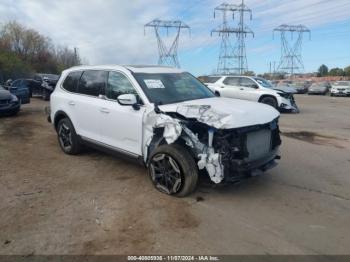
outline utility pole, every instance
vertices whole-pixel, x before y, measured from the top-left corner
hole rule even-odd
[[[217,33],[221,38],[221,42],[218,66],[217,69],[217,73],[226,75],[235,74],[239,74],[241,75],[248,71],[248,65],[246,55],[245,43],[245,39],[248,34],[252,34],[254,37],[254,34],[251,29],[244,24],[244,16],[245,12],[250,13],[250,19],[252,19],[252,13],[250,9],[245,5],[243,0],[242,0],[241,4],[237,5],[224,3],[220,5],[214,9],[214,19],[217,11],[221,11],[223,14],[223,21],[221,25],[215,29],[211,31],[211,35]],[[239,20],[238,27],[233,27],[229,26],[227,15],[232,13],[232,18],[234,18],[234,12],[239,12]],[[230,36],[230,35],[235,34],[237,37],[237,41],[234,47],[231,43]]]
[[[282,24],[273,30],[273,35],[275,31],[280,32],[281,38],[281,56],[279,64],[277,70],[280,71],[289,73],[292,78],[296,72],[301,72],[304,68],[302,57],[302,42],[304,33],[309,33],[309,39],[311,39],[311,32],[308,28],[303,25],[290,25]],[[293,38],[293,34],[297,34],[297,39],[292,43]],[[290,32],[291,38],[290,43],[286,35]]]
[[[178,20],[167,21],[163,20],[156,19],[144,25],[144,28],[149,27],[154,28],[157,40],[159,57],[158,62],[159,65],[167,65],[179,68],[180,66],[177,53],[180,33],[182,29],[188,29],[190,33],[190,27],[183,22]],[[175,37],[170,47],[167,47],[161,36],[161,29],[166,29],[167,35],[168,35],[170,29],[175,29],[176,31]]]
[[[75,66],[78,65],[78,52],[77,47],[74,47],[74,64]]]

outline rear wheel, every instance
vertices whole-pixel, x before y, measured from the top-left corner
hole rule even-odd
[[[195,161],[191,155],[184,147],[174,144],[170,145],[163,145],[158,147],[151,155],[148,165],[149,174],[154,186],[163,193],[179,197],[183,197],[193,192],[196,187],[198,179],[198,170]]]
[[[76,133],[72,123],[71,122],[68,118],[64,118],[59,121],[57,126],[57,130],[58,140],[61,148],[66,154],[70,154],[73,155],[77,154],[81,151],[81,147],[80,143],[79,138]]]
[[[277,103],[276,99],[272,97],[268,96],[264,97],[260,100],[260,102],[271,106],[277,109],[278,106]]]

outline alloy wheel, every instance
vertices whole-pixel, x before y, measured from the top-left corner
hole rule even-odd
[[[177,162],[170,156],[167,154],[161,153],[155,155],[152,159],[150,166],[151,177],[153,182],[157,189],[165,193],[170,194],[175,194],[180,191],[182,184],[182,176],[181,171]]]
[[[60,126],[58,131],[59,141],[62,147],[63,147],[65,151],[69,151],[72,147],[72,133],[69,127],[64,123],[63,122]]]

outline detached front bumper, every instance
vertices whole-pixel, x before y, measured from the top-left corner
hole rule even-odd
[[[260,175],[276,166],[279,164],[275,161],[281,158],[278,154],[278,150],[273,150],[270,154],[263,158],[252,162],[247,162],[243,160],[237,160],[234,164],[236,167],[236,173],[234,174],[229,174],[225,173],[225,178],[224,178],[226,182],[236,182],[248,177]]]
[[[281,97],[279,107],[279,111],[288,111],[296,113],[299,113],[300,111],[295,101],[293,96],[290,96],[292,97],[288,99],[288,98]]]

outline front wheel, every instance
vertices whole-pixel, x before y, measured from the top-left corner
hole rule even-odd
[[[68,118],[64,118],[59,121],[57,127],[57,131],[58,139],[61,149],[67,154],[73,155],[77,154],[81,151],[81,147],[78,135],[76,133],[72,123],[71,122]]]
[[[276,110],[278,106],[277,103],[276,99],[272,97],[268,96],[267,97],[263,97],[260,101],[260,102],[271,106],[275,108]]]
[[[183,197],[193,192],[196,187],[198,179],[198,171],[196,163],[190,153],[184,147],[174,144],[169,145],[160,145],[151,155],[148,164],[148,169],[150,177],[156,189],[163,193],[179,197]]]

